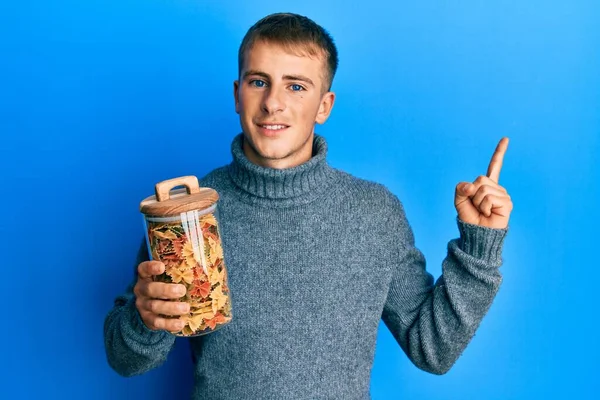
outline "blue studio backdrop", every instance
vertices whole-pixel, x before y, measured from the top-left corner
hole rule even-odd
[[[133,278],[135,252],[143,232],[139,201],[152,193],[155,182],[182,175],[200,176],[230,161],[229,142],[241,130],[233,101],[233,81],[237,76],[237,49],[246,30],[257,20],[271,12],[290,11],[309,16],[332,33],[340,52],[340,66],[332,88],[338,96],[330,120],[316,130],[329,140],[329,164],[360,177],[381,182],[401,198],[430,272],[438,278],[448,241],[458,236],[453,201],[455,184],[484,174],[497,142],[504,136],[511,138],[500,179],[515,203],[504,248],[503,286],[472,342],[450,372],[439,377],[419,370],[410,363],[383,324],[380,328],[371,382],[372,399],[592,399],[597,393],[599,347],[597,330],[597,236],[599,222],[600,80],[600,4],[596,1],[367,1],[304,1],[300,2],[171,0],[73,1],[4,1],[0,8],[0,99],[2,240],[4,288],[2,399],[163,399],[188,398],[192,383],[191,359],[185,339],[179,339],[166,364],[144,375],[123,379],[108,367],[103,349],[103,321],[115,298]]]

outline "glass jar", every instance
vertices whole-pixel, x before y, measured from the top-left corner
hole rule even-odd
[[[199,188],[198,179],[194,176],[186,176],[159,182],[155,187],[155,195],[147,197],[140,204],[140,210],[143,215],[146,239],[151,260],[157,260],[163,262],[166,268],[164,273],[154,277],[155,281],[183,284],[186,288],[186,294],[176,301],[187,302],[190,306],[190,313],[182,316],[162,316],[166,318],[180,318],[185,324],[184,328],[174,335],[190,337],[210,333],[229,323],[232,319],[230,291],[227,282],[227,271],[224,258],[220,231],[217,204],[220,195],[212,188]],[[184,189],[174,189],[182,185]]]

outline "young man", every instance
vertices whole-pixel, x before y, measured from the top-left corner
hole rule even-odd
[[[200,185],[215,188],[220,194],[219,206],[225,256],[233,302],[233,321],[218,331],[189,340],[195,356],[195,379],[194,398],[245,399],[369,399],[369,383],[379,322],[381,318],[415,366],[438,375],[447,372],[464,350],[490,306],[501,282],[501,254],[512,204],[506,190],[497,184],[507,139],[503,139],[496,150],[486,176],[481,176],[471,184],[459,183],[456,188],[455,201],[460,238],[448,242],[448,254],[443,263],[443,275],[435,282],[426,269],[423,255],[415,246],[413,234],[400,201],[382,185],[362,180],[327,165],[327,145],[325,139],[314,132],[315,123],[325,123],[332,109],[336,95],[329,90],[337,67],[337,51],[330,36],[312,20],[293,14],[275,14],[258,21],[247,33],[239,50],[239,80],[234,82],[235,105],[243,131],[232,141],[232,164],[214,170],[202,179]],[[105,342],[109,364],[123,376],[138,375],[163,364],[176,339],[166,331],[180,331],[179,319],[163,319],[159,315],[186,315],[187,304],[164,300],[179,298],[185,289],[182,285],[152,282],[151,277],[164,271],[164,264],[148,260],[145,246],[141,246],[137,280],[124,295],[120,296],[105,321]]]

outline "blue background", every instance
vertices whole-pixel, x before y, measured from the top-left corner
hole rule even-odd
[[[412,366],[383,325],[380,330],[371,384],[373,399],[471,399],[594,398],[600,353],[596,329],[599,207],[600,95],[600,4],[595,1],[371,1],[236,2],[92,0],[41,2],[4,2],[0,7],[0,108],[2,207],[1,227],[4,277],[2,398],[137,399],[187,398],[192,383],[191,364],[185,340],[179,342],[165,365],[145,375],[126,380],[109,369],[104,356],[102,323],[115,298],[132,279],[135,250],[143,233],[138,205],[158,181],[181,175],[202,175],[230,161],[229,142],[240,129],[232,97],[232,82],[237,76],[237,48],[247,29],[264,15],[281,10],[306,14],[331,32],[340,50],[340,66],[333,88],[338,97],[330,120],[317,130],[330,142],[329,163],[352,174],[386,184],[403,201],[420,249],[426,254],[429,271],[438,277],[448,241],[458,235],[453,200],[455,184],[484,174],[496,144],[504,136],[511,138],[500,180],[515,204],[504,249],[504,284],[471,344],[448,374],[434,377]]]

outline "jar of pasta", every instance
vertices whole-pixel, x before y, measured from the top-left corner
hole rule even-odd
[[[180,336],[198,336],[212,332],[229,323],[232,319],[230,291],[227,282],[227,271],[223,253],[217,206],[219,195],[214,189],[199,187],[198,179],[194,176],[186,176],[161,182],[155,185],[155,195],[147,197],[140,204],[140,210],[143,215],[146,239],[151,260],[159,260],[165,264],[165,273],[155,277],[155,281],[182,284],[186,286],[186,294],[177,301],[187,302],[190,306],[190,314],[176,317],[163,316],[167,318],[179,318],[186,324],[181,331],[173,334]],[[175,189],[181,185],[185,188]]]

